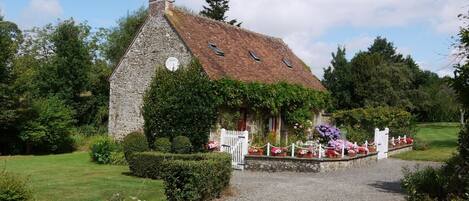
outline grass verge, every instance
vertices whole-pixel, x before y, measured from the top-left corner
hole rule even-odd
[[[165,200],[164,189],[164,183],[160,180],[155,180],[145,179],[129,176],[129,171],[127,166],[98,165],[90,162],[89,152],[77,152],[69,154],[40,156],[24,156],[0,157],[0,168],[29,177],[35,199],[41,201],[51,200],[58,201],[64,200],[71,201],[85,201],[108,200],[117,194],[124,200]]]
[[[423,123],[417,125],[417,133],[415,137],[416,141],[422,141],[428,143],[428,149],[424,150],[416,150],[409,152],[404,153],[393,156],[393,157],[405,160],[435,161],[442,162],[448,159],[456,152],[457,148],[457,144],[458,134],[461,126],[457,123]]]

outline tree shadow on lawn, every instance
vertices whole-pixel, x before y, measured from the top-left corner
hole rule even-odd
[[[405,194],[402,189],[401,186],[400,181],[386,182],[388,181],[377,181],[377,182],[370,184],[369,185],[375,188],[379,189],[379,191],[383,192],[394,193]]]
[[[429,143],[431,147],[446,147],[450,148],[459,146],[458,145],[458,142],[451,139],[452,140],[436,140],[432,141]]]

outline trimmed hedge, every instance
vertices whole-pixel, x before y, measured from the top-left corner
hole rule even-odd
[[[346,110],[338,111],[333,114],[333,119],[338,126],[346,126],[351,128],[355,130],[361,130],[367,132],[371,138],[375,128],[383,129],[387,126],[390,130],[390,135],[395,137],[404,135],[411,136],[414,134],[414,119],[411,113],[399,108],[389,107],[371,107],[369,108],[359,108],[350,110]]]
[[[194,161],[209,160],[214,160],[227,161],[231,168],[231,156],[227,154],[221,153],[208,153],[186,154],[174,154],[155,152],[142,152],[140,153],[134,153],[132,157],[128,161],[129,167],[133,175],[140,177],[156,179],[161,179],[163,174],[164,169],[163,167],[165,161],[180,160],[188,161],[190,160]]]
[[[123,141],[123,147],[124,153],[126,160],[129,160],[131,155],[135,152],[142,152],[149,151],[149,147],[148,142],[144,134],[139,132],[135,132],[126,136]]]
[[[155,149],[154,150],[158,152],[166,153],[170,153],[172,145],[169,139],[170,138],[158,138],[155,142],[155,146],[154,144]]]
[[[188,137],[182,136],[178,136],[174,138],[172,144],[172,152],[178,154],[187,154],[191,153],[192,149],[192,145],[190,140]]]
[[[157,179],[164,179],[166,186],[165,192],[168,200],[209,200],[219,196],[223,189],[229,185],[232,171],[231,164],[231,156],[225,153],[210,153],[188,154],[169,154],[154,152],[144,152],[140,153],[134,153],[128,162],[131,172],[136,176]]]

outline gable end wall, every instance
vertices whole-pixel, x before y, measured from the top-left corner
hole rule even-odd
[[[110,79],[109,126],[108,124],[109,134],[116,139],[122,139],[125,135],[135,131],[143,131],[144,121],[142,115],[141,109],[143,105],[143,97],[151,82],[157,67],[164,67],[165,62],[168,57],[174,57],[178,58],[182,66],[189,64],[192,57],[190,52],[179,37],[177,33],[172,29],[167,19],[163,16],[154,16],[148,18],[137,37],[135,39],[117,67]]]

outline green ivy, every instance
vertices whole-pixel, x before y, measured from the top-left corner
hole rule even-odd
[[[228,108],[234,108],[245,107],[257,112],[266,112],[275,115],[282,114],[287,124],[292,125],[296,123],[304,124],[307,120],[311,119],[312,111],[318,111],[328,107],[330,103],[330,96],[328,92],[325,92],[309,89],[302,86],[283,82],[272,84],[267,84],[255,82],[248,83],[234,80],[228,78],[224,78],[215,82],[216,94],[221,107]]]
[[[248,83],[225,78],[213,81],[204,73],[200,63],[194,59],[190,65],[175,72],[171,72],[164,68],[158,68],[151,85],[145,96],[143,110],[143,115],[145,122],[145,133],[151,145],[155,138],[165,137],[172,139],[177,136],[185,136],[189,138],[196,151],[202,149],[202,145],[208,142],[208,134],[218,115],[224,111],[235,111],[242,107],[247,108],[257,114],[264,114],[269,113],[273,115],[282,114],[287,125],[302,124],[311,119],[312,111],[318,111],[328,107],[330,98],[328,92],[312,90],[299,85],[283,83],[267,84],[255,82]]]

